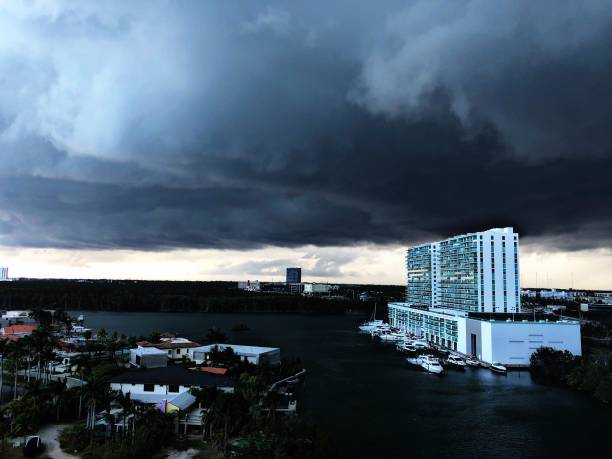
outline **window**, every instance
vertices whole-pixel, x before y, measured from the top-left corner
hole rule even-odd
[[[172,352],[173,351],[169,350],[167,351],[169,356],[170,356]]]
[[[144,384],[144,391],[147,392],[154,392],[154,384]]]
[[[168,388],[168,392],[173,393],[178,393],[179,391],[179,385],[169,385]]]
[[[176,351],[178,355],[179,354],[181,353],[181,349],[177,349]]]

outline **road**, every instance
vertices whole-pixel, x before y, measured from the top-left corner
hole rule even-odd
[[[45,427],[38,432],[39,435],[46,446],[45,453],[44,451],[43,458],[58,459],[80,459],[80,456],[76,456],[64,453],[60,448],[58,438],[60,432],[68,425],[54,424]]]

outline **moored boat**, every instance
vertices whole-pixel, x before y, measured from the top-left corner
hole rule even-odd
[[[421,367],[427,371],[431,373],[438,374],[443,374],[444,369],[440,363],[438,358],[430,355],[425,355],[420,357],[421,361]]]
[[[467,359],[466,358],[465,364],[472,367],[476,367],[480,366],[480,362],[476,358],[472,357]]]
[[[495,373],[500,374],[507,374],[507,368],[499,362],[493,362],[490,367],[490,370]]]
[[[466,362],[461,358],[455,355],[450,354],[446,360],[446,362],[448,365],[458,369],[465,369],[466,365]]]

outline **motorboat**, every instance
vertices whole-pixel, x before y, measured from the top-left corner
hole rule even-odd
[[[424,340],[416,340],[411,343],[413,347],[414,347],[418,350],[430,349],[430,345]]]
[[[458,356],[452,354],[447,357],[446,362],[449,365],[456,368],[461,369],[465,369],[466,365],[466,363],[463,359]]]
[[[410,342],[403,341],[405,342],[400,342],[396,344],[396,349],[403,352],[416,352],[418,348],[414,347]]]
[[[45,448],[44,444],[39,436],[28,436],[25,441],[23,449],[23,453],[24,457],[29,458],[33,458],[41,454]]]
[[[476,358],[472,357],[467,359],[466,358],[465,364],[472,367],[476,367],[480,366],[480,362]]]
[[[380,334],[380,338],[382,341],[389,342],[396,342],[404,340],[406,336],[403,333],[399,332],[386,332],[388,333],[384,333]]]
[[[367,333],[370,333],[375,330],[385,325],[383,321],[384,320],[373,320],[365,322],[358,327],[360,331]]]
[[[421,367],[430,373],[439,374],[443,373],[444,369],[440,363],[438,358],[431,355],[425,355],[420,357],[421,361]]]
[[[406,362],[409,364],[421,367],[422,359],[419,355],[419,357],[410,357],[406,358]]]
[[[507,374],[507,368],[499,362],[493,362],[490,367],[490,370],[495,373],[500,374]]]

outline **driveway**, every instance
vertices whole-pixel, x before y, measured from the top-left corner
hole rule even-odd
[[[53,424],[45,427],[38,432],[39,435],[46,446],[45,452],[42,457],[54,459],[80,459],[80,456],[76,456],[64,453],[60,448],[58,438],[61,431],[69,425],[63,424]]]

